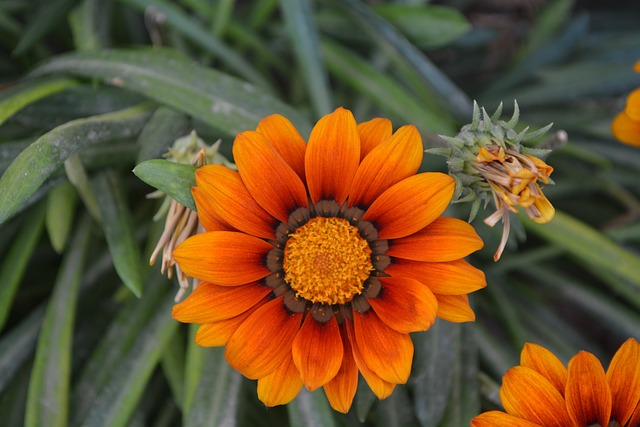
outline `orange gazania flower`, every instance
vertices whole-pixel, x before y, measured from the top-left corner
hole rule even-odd
[[[238,172],[216,164],[198,169],[193,194],[201,221],[207,232],[188,238],[173,254],[184,273],[203,281],[187,299],[174,307],[173,315],[178,321],[201,324],[195,339],[201,346],[226,346],[225,356],[229,364],[246,377],[258,380],[258,398],[268,406],[286,404],[296,397],[303,384],[311,391],[322,386],[333,409],[347,413],[356,391],[359,371],[379,399],[389,396],[396,385],[408,381],[414,349],[409,332],[428,330],[437,316],[457,323],[475,319],[466,295],[485,286],[484,274],[462,258],[484,245],[471,226],[462,221],[441,216],[454,192],[454,179],[440,173],[416,173],[422,162],[423,148],[420,135],[414,126],[404,126],[392,134],[391,122],[379,118],[357,125],[350,111],[340,108],[318,121],[307,144],[287,118],[275,114],[262,120],[255,131],[244,131],[235,138],[233,152]]]
[[[510,369],[503,378],[503,382],[500,392],[501,400],[507,412],[492,411],[480,414],[471,421],[471,427],[638,427],[640,423],[640,343],[632,338],[624,343],[613,357],[606,373],[597,358],[589,352],[581,351],[569,361],[568,370],[558,358],[545,348],[534,344],[526,344],[521,355],[521,365]]]
[[[615,117],[611,125],[611,129],[614,136],[620,141],[627,144],[640,147],[640,87],[632,92],[627,98],[625,109]],[[640,60],[634,66],[635,71],[640,72]]]

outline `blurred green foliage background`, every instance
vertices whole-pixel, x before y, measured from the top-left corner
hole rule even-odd
[[[0,419],[5,426],[389,426],[465,426],[478,411],[499,407],[498,390],[502,374],[516,363],[524,341],[545,345],[565,361],[582,348],[607,361],[627,337],[640,338],[640,150],[614,141],[608,126],[629,92],[640,85],[640,77],[631,67],[640,57],[640,5],[636,2],[585,2],[566,0],[402,0],[393,1],[333,0],[1,0],[0,5],[0,385]],[[348,415],[332,413],[322,391],[303,392],[288,406],[267,409],[256,400],[255,383],[240,376],[225,363],[222,349],[202,349],[192,343],[193,332],[169,316],[177,286],[146,263],[164,223],[151,221],[159,202],[144,197],[153,190],[130,172],[141,161],[161,157],[174,140],[194,130],[210,144],[222,138],[221,152],[229,156],[234,133],[255,127],[263,116],[279,112],[292,120],[305,136],[318,118],[340,105],[353,111],[359,122],[380,116],[392,118],[394,125],[417,124],[427,148],[440,145],[437,134],[453,135],[470,119],[473,98],[492,112],[502,100],[508,113],[517,98],[523,126],[539,127],[551,122],[569,133],[569,142],[545,160],[554,167],[554,185],[543,190],[558,211],[551,224],[537,225],[523,217],[499,263],[491,261],[502,231],[482,224],[482,214],[472,223],[485,240],[485,248],[470,260],[487,274],[488,287],[472,296],[478,319],[475,323],[460,325],[440,321],[427,333],[413,334],[416,350],[412,377],[387,400],[378,402],[363,382]],[[423,170],[447,170],[443,158],[426,155]],[[469,206],[452,205],[447,214],[466,219]]]

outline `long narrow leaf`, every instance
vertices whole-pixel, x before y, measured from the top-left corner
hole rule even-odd
[[[158,49],[141,49],[137,50],[115,50],[96,53],[74,53],[58,56],[31,72],[34,76],[48,74],[70,74],[91,78],[100,78],[106,82],[144,95],[177,110],[185,112],[231,135],[249,129],[254,129],[259,120],[271,114],[278,113],[290,119],[304,135],[309,133],[310,125],[297,111],[257,87],[222,73],[195,64],[189,59],[178,54],[174,51]]]
[[[102,219],[102,225],[107,243],[113,259],[115,269],[123,282],[136,296],[140,297],[142,290],[141,253],[134,239],[132,219],[119,181],[115,175],[107,171],[97,176],[95,180],[95,190]]]
[[[328,114],[332,108],[328,80],[319,51],[318,35],[313,22],[310,0],[280,0],[281,6],[290,38],[306,83],[316,115],[321,116]]]
[[[165,193],[183,205],[195,211],[196,207],[190,189],[196,185],[195,178],[195,166],[176,163],[165,160],[148,160],[135,167],[133,171],[141,180]]]
[[[67,427],[68,420],[70,376],[73,327],[76,309],[76,301],[85,259],[87,255],[90,238],[90,220],[85,216],[79,223],[71,243],[71,248],[66,254],[57,277],[53,293],[49,302],[42,329],[38,341],[35,361],[30,380],[25,421],[25,427]]]
[[[291,427],[335,427],[336,424],[332,416],[332,411],[329,405],[327,398],[322,390],[318,390],[310,392],[303,388],[292,403],[287,406],[289,417]]]
[[[129,137],[138,133],[149,115],[150,105],[141,105],[135,107],[112,113],[72,121],[56,128],[39,138],[20,154],[7,169],[0,179],[0,223],[4,222],[11,215],[34,193],[51,174],[61,166],[67,158],[83,147],[116,139]]]
[[[1,331],[8,317],[13,300],[30,258],[34,250],[43,228],[45,212],[45,206],[42,204],[30,211],[19,230],[16,238],[9,251],[3,258],[3,263],[0,269],[0,331]]]
[[[134,345],[112,374],[108,381],[101,391],[84,422],[82,427],[124,427],[132,415],[158,362],[165,347],[179,324],[170,315],[171,307],[174,303],[172,295],[166,295],[163,301],[158,305],[152,318],[148,321]]]
[[[66,78],[45,78],[22,82],[11,88],[4,91],[0,96],[0,125],[6,120],[18,111],[28,105],[43,98],[66,89],[79,83],[74,80]]]

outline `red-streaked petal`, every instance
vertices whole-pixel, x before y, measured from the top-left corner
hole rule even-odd
[[[463,258],[483,247],[483,242],[474,229],[469,223],[455,218],[443,217],[438,217],[431,224],[415,233],[405,237],[388,241],[390,246],[386,253],[391,256],[418,261],[435,262],[451,261]]]
[[[373,222],[379,230],[379,239],[393,239],[405,237],[420,230],[428,225],[441,215],[449,204],[453,195],[454,187],[454,179],[447,175],[440,173],[427,172],[412,176],[403,180],[389,188],[374,201],[364,215],[363,220]]]
[[[351,344],[352,354],[357,367],[360,372],[374,394],[381,400],[391,395],[394,389],[396,384],[385,381],[377,374],[368,367],[356,344],[355,334],[353,324],[346,320],[345,324],[349,340]]]
[[[559,359],[551,352],[545,348],[539,345],[526,342],[521,353],[520,362],[521,366],[527,367],[539,373],[543,376],[557,389],[560,394],[564,396],[567,379],[567,369]]]
[[[196,180],[198,188],[214,211],[227,223],[231,225],[236,229],[255,236],[267,239],[275,239],[275,228],[278,222],[256,202],[246,188],[238,172],[221,165],[206,165],[196,170]]]
[[[335,410],[342,413],[347,413],[350,408],[357,389],[358,377],[358,369],[352,353],[352,347],[347,335],[346,330],[342,329],[341,334],[342,344],[344,349],[342,363],[338,372],[332,380],[325,384],[323,388],[331,406]]]
[[[286,118],[278,114],[274,114],[265,118],[260,121],[256,130],[260,134],[264,135],[271,144],[300,178],[304,182],[305,178],[304,163],[306,143],[293,124]]]
[[[292,343],[299,329],[303,314],[289,312],[284,305],[282,295],[263,305],[253,312],[239,327],[228,342],[226,347],[225,356],[229,364],[240,373],[251,379],[264,378],[278,368],[291,353]]]
[[[223,320],[213,323],[206,323],[201,325],[198,329],[195,338],[195,344],[205,347],[225,346],[233,334],[244,321],[249,317],[252,312],[249,310],[239,315],[229,319]]]
[[[432,263],[396,258],[392,260],[392,264],[385,268],[385,273],[395,277],[405,277],[412,278],[419,281],[429,287],[434,294],[449,295],[458,295],[467,294],[486,287],[486,281],[484,273],[480,270],[474,267],[463,259],[445,262],[436,262]]]
[[[265,277],[272,272],[264,264],[265,255],[274,247],[262,239],[239,232],[217,231],[194,235],[179,245],[173,253],[173,256],[183,272],[188,275],[204,281],[226,286],[234,286],[249,283]]]
[[[585,426],[598,423],[602,426],[608,426],[612,407],[611,393],[603,367],[597,358],[592,354],[585,351],[581,351],[572,358],[568,365],[568,378],[565,393],[566,406],[570,417],[576,425]]]
[[[234,317],[248,310],[273,291],[269,287],[255,282],[245,285],[232,287],[220,286],[205,282],[200,284],[186,299],[173,307],[172,314],[173,318],[183,323],[210,323]]]
[[[252,131],[246,131],[237,135],[233,147],[233,154],[242,180],[250,194],[263,209],[282,222],[287,222],[290,212],[299,207],[306,207],[308,203],[305,186],[296,173],[262,134]]]
[[[371,151],[383,141],[392,136],[392,124],[390,120],[385,118],[374,118],[372,120],[358,124],[358,130],[361,142],[361,152],[360,159],[362,160]]]
[[[363,314],[353,311],[353,320],[355,336],[355,345],[365,364],[382,379],[390,383],[401,384],[406,383],[410,373],[414,348],[411,339],[408,334],[400,333],[386,325],[373,310],[369,310]]]
[[[538,424],[498,411],[490,411],[480,414],[471,420],[471,427],[545,427],[544,425]]]
[[[265,405],[270,407],[289,403],[296,397],[302,387],[302,381],[299,373],[293,362],[292,358],[289,354],[280,365],[270,374],[262,378],[258,379],[257,390],[258,397]]]
[[[616,139],[624,143],[634,146],[640,146],[640,121],[633,120],[623,111],[615,117],[611,124],[611,130]]]
[[[339,329],[335,316],[325,323],[318,322],[312,316],[308,315],[293,342],[292,353],[294,362],[306,387],[312,391],[328,383],[338,372],[342,363],[343,355],[343,347]]]
[[[566,408],[564,399],[551,383],[533,369],[517,366],[508,370],[503,379],[503,383],[500,390],[501,402],[509,414],[519,417],[546,427],[567,427],[572,425]]]
[[[230,225],[215,212],[208,199],[198,187],[192,187],[192,193],[196,206],[199,220],[206,231],[235,231],[237,230]]]
[[[637,340],[630,338],[619,348],[611,361],[606,373],[612,395],[612,418],[614,418],[622,425],[626,425],[634,410],[640,403],[640,344]],[[634,423],[628,425],[636,425],[639,420]]]
[[[360,138],[355,120],[350,111],[339,107],[332,113],[321,118],[314,127],[309,138],[305,158],[305,168],[307,180],[307,184],[311,198],[314,203],[324,199],[335,200],[341,205],[345,200],[348,194],[360,160]]]
[[[420,282],[409,278],[397,277],[381,277],[382,289],[377,297],[368,299],[371,306],[381,320],[392,328],[401,333],[406,333],[429,330],[435,320],[438,303],[432,292]]]
[[[390,137],[373,149],[362,161],[355,175],[349,198],[349,206],[358,206],[366,208],[386,190],[398,182],[415,174],[421,165],[424,150],[419,132],[414,126],[403,126]]]
[[[441,295],[435,294],[438,304],[437,317],[455,323],[470,322],[475,320],[475,315],[469,303],[469,299],[467,295]]]

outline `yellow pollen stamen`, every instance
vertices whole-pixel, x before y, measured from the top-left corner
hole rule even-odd
[[[371,260],[371,250],[367,241],[360,236],[357,228],[353,226],[345,219],[333,217],[315,217],[291,234],[286,244],[284,252],[283,267],[287,284],[295,291],[297,296],[312,302],[326,304],[344,304],[352,300],[354,296],[362,292],[365,280],[369,277],[373,268]]]

